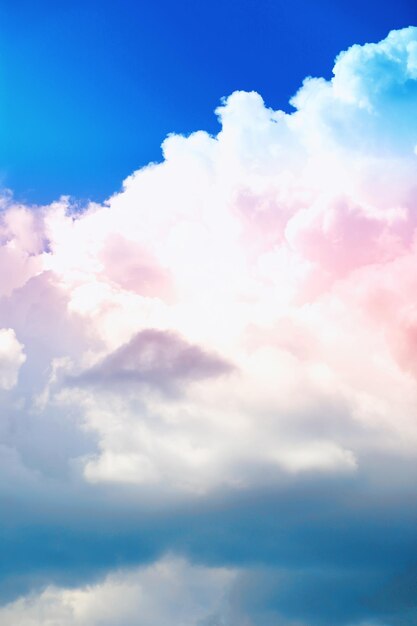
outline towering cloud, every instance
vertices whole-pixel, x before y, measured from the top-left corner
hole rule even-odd
[[[41,499],[49,496],[39,485],[41,476],[58,475],[72,498],[108,488],[109,512],[124,495],[114,496],[111,485],[118,484],[128,501],[138,495],[153,506],[177,507],[189,501],[208,507],[226,490],[234,499],[268,493],[281,502],[283,527],[280,560],[281,591],[265,591],[266,610],[241,589],[266,583],[266,573],[241,574],[232,598],[239,625],[408,625],[415,616],[415,600],[386,606],[377,594],[384,584],[393,598],[394,559],[387,545],[377,558],[378,548],[343,569],[344,536],[339,527],[345,517],[355,528],[348,540],[364,547],[380,510],[383,520],[393,515],[410,540],[399,547],[398,567],[411,567],[405,555],[416,558],[406,502],[415,493],[417,377],[417,28],[391,32],[383,42],[353,47],[337,56],[332,81],[308,77],[292,100],[293,113],[268,109],[258,93],[234,92],[216,111],[222,128],[215,137],[199,130],[188,137],[170,135],[163,144],[164,161],[139,170],[125,180],[122,189],[101,205],[92,203],[79,211],[67,197],[45,207],[16,206],[11,195],[4,195],[1,216],[1,242],[0,359],[0,387],[4,388],[7,418],[20,426],[15,429],[2,426],[5,446],[19,472],[22,494],[35,482]],[[133,572],[121,581],[114,575],[87,591],[44,590],[33,606],[19,599],[0,615],[21,615],[22,624],[47,624],[50,613],[67,625],[85,624],[72,607],[79,595],[80,607],[90,606],[108,586],[115,585],[117,598],[143,580]],[[298,582],[291,567],[300,569],[300,585],[313,585],[306,568],[317,567],[317,596],[329,589],[331,570],[339,582],[332,588],[347,612],[317,607],[311,598],[297,608],[291,595]],[[334,503],[335,516],[314,511],[327,489],[338,484],[345,499]],[[185,615],[183,624],[228,625],[208,607]],[[369,589],[362,599],[350,571],[359,571]],[[204,560],[196,547],[177,538],[177,549]],[[335,547],[326,546],[319,529],[335,529]],[[273,566],[260,546],[257,563],[261,569]],[[169,623],[161,607],[161,616],[144,620],[151,626]],[[118,624],[117,619],[92,617],[88,624]],[[304,556],[292,550],[291,540],[304,545]],[[239,544],[224,561],[239,561]],[[234,515],[251,520],[251,506]],[[204,601],[213,604],[209,583]],[[293,511],[302,504],[304,522]],[[130,616],[123,624],[143,623]],[[409,568],[400,580],[410,582]],[[218,577],[232,577],[232,569]],[[223,566],[219,554],[214,565]]]

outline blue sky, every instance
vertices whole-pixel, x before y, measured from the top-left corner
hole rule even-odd
[[[353,44],[380,40],[392,29],[407,26],[415,21],[417,11],[413,0],[380,3],[376,0],[341,2],[330,1],[234,0],[120,1],[76,0],[68,3],[15,1],[4,0],[0,7],[0,64],[1,106],[0,173],[2,184],[12,189],[17,197],[32,202],[49,202],[63,194],[101,201],[120,187],[121,181],[131,172],[150,161],[161,159],[160,144],[169,132],[188,133],[200,128],[213,132],[219,128],[213,112],[220,99],[238,89],[259,91],[269,107],[288,109],[288,101],[306,75],[330,77],[334,58],[339,51]]]

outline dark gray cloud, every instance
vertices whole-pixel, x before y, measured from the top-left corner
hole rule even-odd
[[[211,566],[236,568],[240,573],[228,600],[235,613],[250,617],[256,626],[269,626],[297,620],[310,626],[348,626],[372,619],[395,626],[412,626],[417,602],[414,591],[417,557],[417,494],[408,487],[370,488],[371,474],[352,478],[286,479],[279,487],[254,491],[224,491],[210,496],[176,499],[171,495],[155,503],[151,489],[146,493],[133,489],[40,483],[27,493],[2,498],[0,587],[3,601],[8,601],[20,594],[41,589],[51,583],[75,587],[98,580],[114,569],[152,562],[168,551],[184,555],[192,562]]]

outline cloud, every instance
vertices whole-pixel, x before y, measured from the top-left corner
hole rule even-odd
[[[122,189],[102,204],[91,203],[80,211],[67,197],[42,208],[20,206],[6,193],[1,208],[0,383],[4,392],[4,416],[0,424],[3,466],[0,493],[7,504],[9,546],[17,545],[10,528],[21,528],[22,507],[37,518],[32,535],[26,531],[13,575],[1,574],[11,595],[36,588],[39,596],[18,600],[6,610],[21,611],[21,620],[69,619],[78,624],[74,606],[86,606],[114,588],[147,585],[145,564],[137,573],[103,575],[111,567],[137,565],[146,558],[156,560],[173,547],[189,557],[189,565],[166,565],[192,579],[196,565],[240,571],[233,585],[230,619],[253,626],[409,624],[416,610],[405,590],[414,579],[415,531],[409,515],[414,512],[416,448],[417,319],[415,297],[417,286],[417,157],[417,28],[391,32],[383,42],[352,47],[337,57],[332,80],[308,77],[292,100],[293,113],[270,110],[257,92],[234,92],[215,110],[222,127],[216,137],[199,130],[187,137],[171,134],[163,144],[164,160],[136,171],[124,181]],[[184,620],[216,620],[217,585],[202,611],[185,615]],[[167,620],[164,605],[147,622]],[[48,533],[63,533],[57,548]],[[390,596],[388,604],[381,602],[381,588]],[[403,603],[393,601],[400,586]],[[52,579],[56,586],[39,592]]]
[[[417,50],[415,34],[415,28],[411,27],[400,31],[392,31],[384,41],[364,46],[355,45],[338,56],[334,71],[334,86],[338,97],[361,107],[378,109],[389,101],[397,100],[399,105],[410,104],[410,96],[415,96],[417,73]]]
[[[72,211],[67,198],[35,213],[5,197],[2,218],[3,249],[13,280],[2,303],[2,318],[10,324],[12,304],[23,311],[35,283],[53,286],[61,312],[37,304],[37,326],[26,332],[29,362],[44,360],[45,368],[32,367],[32,385],[42,371],[48,373],[36,391],[58,410],[84,411],[85,423],[99,437],[103,479],[144,481],[140,467],[153,467],[148,476],[163,475],[160,452],[169,436],[184,459],[186,449],[203,459],[202,487],[219,481],[215,467],[222,467],[223,480],[245,484],[252,467],[269,461],[280,470],[355,469],[366,448],[396,444],[400,455],[416,437],[413,421],[413,322],[412,301],[405,295],[413,292],[415,168],[413,118],[404,114],[415,104],[414,75],[415,28],[392,33],[384,42],[352,48],[337,58],[332,81],[309,78],[293,100],[296,110],[292,115],[266,108],[259,94],[235,92],[216,110],[223,127],[216,138],[200,131],[187,138],[173,135],[164,142],[165,162],[144,168],[126,179],[123,190],[101,205],[92,204],[80,213]],[[122,395],[106,401],[112,408],[106,411],[97,389],[71,394],[61,383],[83,370],[78,380],[102,381],[117,396],[115,381],[139,381],[166,389],[192,378],[200,384],[186,393],[181,405],[172,398],[156,406],[142,389],[133,400]],[[174,356],[159,341],[145,370],[133,348],[151,329],[159,338],[181,336],[191,347]],[[213,351],[238,368],[240,378],[214,381],[202,374]],[[335,414],[348,416],[325,432],[312,435],[320,412],[338,404]],[[409,121],[409,134],[401,138],[390,124],[400,115]],[[115,417],[118,437],[109,437],[109,412]],[[367,359],[367,372],[358,377],[356,363]],[[357,439],[358,423],[369,430],[369,438]],[[252,445],[260,428],[266,436],[258,442],[258,456]],[[135,438],[138,411],[143,417],[140,436]],[[396,406],[401,406],[402,420],[390,419]],[[304,427],[289,428],[287,414]],[[151,414],[160,425],[149,434]],[[145,457],[139,440],[150,442]],[[70,327],[73,339],[64,346]],[[189,424],[198,418],[198,431]]]
[[[9,390],[16,386],[18,381],[18,373],[26,358],[23,345],[19,343],[13,330],[4,328],[0,330],[0,389]]]
[[[150,624],[157,626],[169,626],[174,622],[186,626],[218,624],[216,612],[222,609],[223,597],[230,586],[235,575],[233,571],[225,569],[193,566],[182,559],[171,557],[166,557],[154,564],[133,570],[112,573],[103,582],[76,589],[49,587],[37,596],[28,596],[0,608],[0,626],[8,626],[12,623],[21,626],[43,626],[47,624],[59,624],[65,626],[146,626]]]
[[[169,332],[149,329],[142,331],[136,335],[126,344],[107,356],[100,362],[68,382],[80,385],[87,384],[109,386],[116,385],[139,385],[144,384],[162,391],[166,393],[173,392],[178,384],[184,384],[191,381],[223,375],[232,372],[232,366],[219,357],[206,353],[197,346],[191,345],[174,334]]]
[[[31,494],[18,507],[9,497],[9,506],[3,506],[1,549],[6,570],[2,572],[1,596],[10,602],[17,596],[40,595],[44,587],[83,588],[102,583],[110,570],[144,568],[168,551],[183,555],[190,564],[199,564],[212,570],[225,569],[238,574],[228,595],[230,613],[236,617],[236,626],[250,617],[255,625],[299,622],[306,625],[353,624],[370,615],[388,623],[408,624],[413,608],[412,582],[416,553],[415,504],[410,502],[408,491],[396,486],[386,487],[382,493],[371,493],[363,480],[327,477],[325,481],[290,480],[275,489],[238,492],[231,490],[212,498],[180,500],[167,493],[164,504],[152,502],[153,494],[124,491],[120,488],[101,490],[90,488],[75,492],[67,485],[42,483],[31,486]],[[207,615],[216,609],[207,601]],[[31,513],[31,525],[27,524],[28,509]]]

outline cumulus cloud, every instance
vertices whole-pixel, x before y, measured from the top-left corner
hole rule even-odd
[[[4,198],[2,233],[11,282],[2,303],[3,318],[11,300],[24,300],[31,281],[42,280],[56,291],[63,305],[62,332],[70,325],[75,339],[49,356],[49,376],[38,388],[38,398],[58,412],[72,410],[84,415],[84,426],[98,437],[98,451],[84,460],[87,479],[135,482],[172,480],[173,484],[188,485],[187,473],[201,490],[222,483],[246,485],[275,466],[277,472],[355,471],[370,450],[387,448],[412,456],[417,436],[414,418],[414,341],[415,189],[417,129],[413,113],[417,97],[415,69],[416,29],[392,32],[384,42],[352,47],[337,58],[332,81],[308,78],[292,101],[295,111],[289,114],[267,108],[257,93],[235,92],[216,111],[222,126],[216,137],[200,131],[186,137],[172,135],[163,143],[164,161],[139,170],[125,180],[123,189],[102,205],[92,203],[81,212],[72,210],[68,198],[36,211],[14,205],[12,198]],[[46,345],[55,321],[47,309],[37,313],[42,330],[29,358],[36,359],[40,341]],[[325,429],[314,426],[322,412],[334,411],[334,421]],[[150,388],[166,391],[163,401],[150,393]],[[398,128],[398,119],[405,120],[407,133]],[[235,376],[219,376],[233,367]]]
[[[49,587],[39,594],[21,598],[12,603],[0,608],[0,626],[15,624],[22,626],[43,626],[47,624],[63,626],[142,626],[170,626],[173,622],[182,626],[210,625],[221,624],[217,614],[222,610],[225,603],[224,598],[236,574],[232,570],[194,566],[179,558],[167,557],[153,564],[130,571],[122,571],[110,574],[105,580],[97,584],[75,589],[67,588]]]
[[[22,477],[39,472],[62,472],[65,465],[76,489],[111,489],[113,483],[160,503],[168,498],[201,502],[224,490],[238,493],[304,486],[294,497],[302,500],[311,485],[332,480],[346,490],[346,498],[377,501],[398,490],[415,494],[413,475],[416,461],[417,319],[415,296],[417,285],[417,156],[417,28],[391,32],[383,42],[353,47],[337,56],[333,79],[307,78],[292,100],[293,113],[270,110],[257,93],[234,92],[215,110],[222,128],[215,137],[200,130],[187,137],[172,134],[163,143],[164,160],[136,171],[124,181],[122,189],[102,204],[91,203],[80,211],[66,197],[42,209],[19,206],[6,193],[1,205],[0,246],[2,296],[0,304],[0,385],[8,391],[7,420],[0,427],[3,445]],[[366,623],[373,611],[359,608],[355,615],[338,616],[339,623]],[[291,609],[287,616],[293,624],[326,624]],[[61,608],[63,591],[49,590],[35,606],[50,602]],[[364,491],[353,498],[347,484]],[[366,507],[357,515],[369,520],[370,508]],[[26,354],[25,375],[16,378]],[[29,611],[24,600],[12,610]],[[378,560],[368,556],[376,571]],[[266,613],[260,623],[269,624]]]

